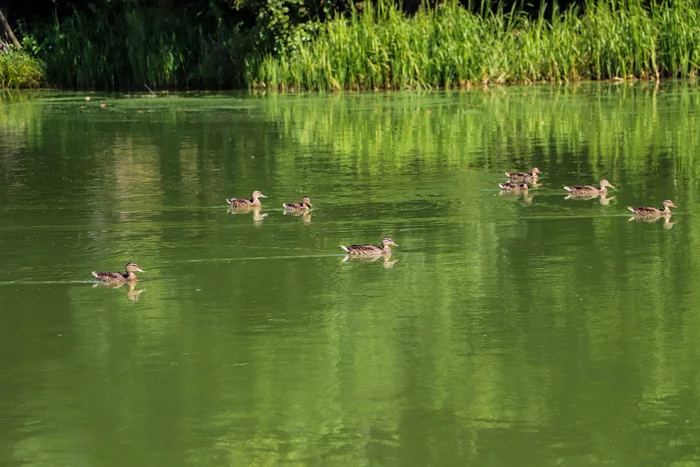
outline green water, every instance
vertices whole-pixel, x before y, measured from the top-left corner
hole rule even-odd
[[[321,95],[209,95],[144,98],[55,93],[4,94],[0,110],[0,465],[93,466],[262,465],[481,466],[700,465],[700,394],[700,205],[697,200],[700,175],[700,92],[691,84],[669,84],[659,88],[639,84],[544,88],[509,88],[467,93],[453,92]],[[372,262],[345,262],[339,244],[378,242],[385,235],[399,244],[391,257]],[[525,197],[498,194],[505,170],[540,167],[542,186]],[[120,270],[131,260],[146,270],[134,287],[93,287],[92,270]],[[603,178],[617,186],[609,203],[565,199],[564,184],[590,184]],[[659,206],[667,197],[679,206],[669,223],[628,222],[627,205]],[[268,196],[259,215],[230,213],[223,199],[248,196],[256,188]],[[310,216],[284,215],[281,204],[308,195],[315,206]]]

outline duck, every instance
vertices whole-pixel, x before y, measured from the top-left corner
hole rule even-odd
[[[536,167],[532,169],[531,173],[523,172],[506,172],[505,175],[512,181],[517,181],[531,183],[537,183],[538,176],[542,172]]]
[[[341,248],[351,255],[374,255],[389,254],[392,252],[388,245],[397,246],[390,237],[386,237],[381,240],[381,247],[376,245],[366,244],[357,244],[348,246],[340,245]]]
[[[646,217],[650,217],[667,216],[673,214],[669,207],[678,208],[671,200],[665,200],[661,203],[664,207],[664,210],[654,207],[628,207],[628,211],[629,210],[638,216]]]
[[[134,273],[135,271],[140,272],[145,272],[136,264],[132,262],[128,262],[125,267],[126,273],[116,272],[100,272],[92,271],[92,275],[101,281],[108,282],[120,282],[133,281],[138,280],[137,276]]]
[[[259,191],[257,190],[252,193],[251,199],[240,198],[236,198],[226,199],[226,202],[232,207],[250,207],[261,206],[260,198],[268,198]]]
[[[593,186],[564,186],[564,189],[569,192],[576,195],[607,195],[607,187],[615,189],[615,188],[609,181],[605,180],[600,180],[600,188]]]
[[[289,211],[308,211],[312,206],[311,202],[309,197],[303,196],[300,203],[283,203],[284,208]]]
[[[507,191],[519,192],[522,191],[526,192],[530,189],[527,183],[522,183],[506,182],[508,183],[503,183],[499,184],[499,186],[502,190]]]

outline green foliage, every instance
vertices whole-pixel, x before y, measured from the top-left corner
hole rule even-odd
[[[44,80],[44,64],[40,60],[29,55],[27,52],[10,47],[6,51],[0,52],[0,88],[38,87]]]
[[[94,4],[61,18],[56,13],[51,22],[23,32],[25,47],[45,61],[50,83],[73,88],[131,89],[158,88],[229,88],[240,87],[319,90],[454,87],[488,84],[573,81],[591,79],[693,77],[700,66],[700,6],[691,0],[667,0],[649,3],[642,0],[587,0],[581,12],[574,6],[563,11],[544,5],[536,16],[515,7],[508,10],[501,4],[492,10],[485,1],[480,9],[464,8],[455,0],[431,8],[427,2],[413,17],[402,12],[397,4],[382,0],[377,3],[348,0],[321,3],[310,0],[258,0],[200,2],[175,10],[129,2]]]
[[[337,16],[322,26],[315,40],[304,42],[298,41],[294,49],[278,55],[254,56],[247,59],[246,81],[253,87],[324,89],[422,88],[438,86],[463,86],[475,83],[504,83],[618,78],[687,77],[696,74],[700,61],[700,7],[688,0],[650,4],[647,8],[641,1],[589,0],[582,16],[575,7],[562,12],[554,8],[549,18],[545,18],[544,7],[535,19],[520,10],[505,11],[501,8],[473,13],[452,1],[435,8],[424,7],[413,17],[408,17],[393,5],[380,1],[375,8],[369,2],[364,12],[353,12],[349,17]]]
[[[217,21],[194,20],[186,16],[155,8],[125,8],[109,6],[88,11],[75,10],[73,14],[61,20],[56,14],[50,24],[37,28],[34,32],[40,40],[40,51],[46,62],[48,74],[52,83],[73,88],[142,89],[147,85],[152,88],[231,87],[238,85],[236,68],[242,62],[236,58],[253,45],[239,31],[239,25]]]

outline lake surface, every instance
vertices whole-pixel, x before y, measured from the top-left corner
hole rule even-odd
[[[660,87],[645,84],[495,89],[471,92],[413,92],[319,95],[163,94],[156,98],[67,93],[3,93],[0,115],[0,465],[81,466],[276,465],[391,466],[700,465],[700,190],[700,92],[694,84],[668,83]],[[376,243],[386,235],[399,244],[390,257],[371,262],[345,261],[339,244]],[[504,172],[536,167],[543,172],[540,186],[527,196],[499,194]],[[608,202],[566,199],[562,185],[595,183],[604,178],[616,186]],[[129,260],[145,269],[134,286],[95,286],[90,271],[120,271]],[[668,198],[679,206],[669,221],[629,222],[628,205],[657,206]],[[260,213],[231,213],[224,198],[249,196],[254,189],[267,195]],[[308,195],[315,206],[309,216],[284,215],[281,204]]]

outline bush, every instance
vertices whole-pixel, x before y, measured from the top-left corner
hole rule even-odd
[[[45,70],[43,62],[36,58],[32,57],[27,53],[13,47],[6,47],[0,54],[0,87],[7,88],[12,87],[16,88],[23,87],[38,87],[44,80]]]

